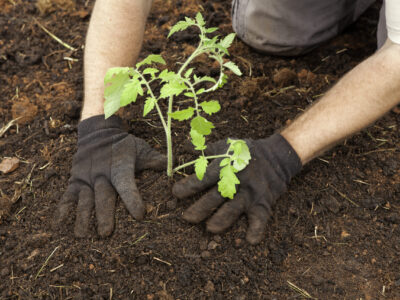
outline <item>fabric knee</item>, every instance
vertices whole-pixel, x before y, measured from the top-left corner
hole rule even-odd
[[[263,52],[276,55],[288,55],[286,56],[299,55],[308,52],[320,44],[336,35],[344,28],[358,18],[360,14],[374,2],[374,0],[303,0],[299,1],[287,0],[233,0],[232,9],[232,21],[234,30],[243,41],[252,47]]]

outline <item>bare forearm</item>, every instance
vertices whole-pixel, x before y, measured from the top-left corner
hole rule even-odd
[[[281,133],[297,152],[303,164],[314,158],[341,140],[361,130],[378,119],[400,102],[400,46],[390,43],[385,47],[363,62],[347,74],[318,102],[299,117]]]
[[[110,67],[119,66],[132,66],[136,60],[141,48],[146,19],[151,6],[152,0],[115,0],[111,1],[107,0],[97,0],[92,15],[86,39],[84,65],[84,103],[82,111],[82,120],[95,115],[103,114],[103,108],[104,100],[103,96],[104,88],[104,76],[106,72]]]

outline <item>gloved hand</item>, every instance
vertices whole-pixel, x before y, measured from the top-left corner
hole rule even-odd
[[[113,116],[105,120],[104,115],[98,115],[82,121],[78,126],[78,148],[73,160],[69,184],[58,206],[55,220],[62,223],[68,216],[72,208],[77,202],[77,208],[74,233],[78,237],[83,237],[87,235],[89,230],[89,221],[94,207],[97,219],[97,231],[100,236],[107,236],[111,234],[114,228],[114,215],[117,192],[131,215],[138,220],[142,219],[144,214],[144,206],[135,182],[135,173],[147,168],[158,169],[165,168],[167,160],[165,155],[160,154],[154,150],[143,140],[125,132],[123,128],[121,118]]]
[[[232,225],[243,212],[247,214],[249,225],[246,238],[249,243],[256,244],[261,241],[265,233],[268,219],[271,214],[271,209],[279,196],[287,190],[287,186],[291,178],[300,171],[302,164],[297,154],[287,141],[278,133],[266,139],[254,140],[245,140],[251,152],[251,159],[249,165],[237,174],[240,181],[237,193],[232,200],[224,199],[217,190],[216,184],[219,179],[220,160],[215,160],[209,165],[202,181],[198,180],[195,174],[189,176],[176,183],[173,187],[173,194],[180,199],[188,197],[206,189],[212,187],[208,192],[186,210],[183,215],[184,219],[192,223],[198,223],[208,217],[218,208],[217,212],[207,221],[207,230],[214,233],[220,233]],[[225,153],[228,146],[225,141],[219,141],[207,147],[210,155]]]

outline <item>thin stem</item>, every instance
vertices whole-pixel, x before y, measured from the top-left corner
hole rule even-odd
[[[199,106],[198,103],[198,99],[195,91],[194,86],[190,81],[191,80],[184,79],[184,81],[189,87],[193,95],[194,100],[195,104],[195,107],[196,113],[199,117],[200,114],[198,106]]]
[[[134,69],[137,74],[141,77],[145,84],[148,90],[149,91],[152,98],[156,99],[155,106],[160,118],[162,124],[165,131],[169,130],[168,129],[163,116],[160,108],[157,102],[158,100],[154,95],[154,94],[150,86],[148,81],[145,78],[138,70]]]
[[[174,172],[180,171],[179,170],[189,166],[195,164],[196,160],[194,160],[189,162],[188,162],[177,167],[173,169],[173,173]],[[206,159],[225,158],[228,158],[232,156],[227,154],[222,154],[220,155],[205,156]]]
[[[184,70],[190,63],[194,58],[203,53],[203,51],[200,51],[201,48],[203,44],[204,34],[203,30],[201,26],[195,25],[200,29],[201,35],[199,44],[197,48],[189,57],[181,67],[178,72],[179,77]]]
[[[167,145],[167,176],[172,178],[173,174],[173,169],[172,171],[173,165],[173,161],[172,144],[172,140],[171,133],[172,135],[171,128],[171,117],[173,102],[173,96],[170,96],[168,102],[167,123],[166,135]]]

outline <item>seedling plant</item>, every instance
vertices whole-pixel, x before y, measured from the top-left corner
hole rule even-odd
[[[203,16],[199,12],[194,19],[187,17],[173,26],[169,32],[168,37],[179,31],[185,30],[189,27],[194,26],[198,28],[200,41],[197,47],[176,72],[166,69],[160,70],[152,66],[156,64],[165,65],[165,61],[161,55],[151,54],[143,60],[137,63],[135,67],[120,67],[110,68],[105,75],[105,100],[104,108],[105,118],[109,117],[122,107],[136,101],[139,96],[146,97],[144,104],[143,117],[155,109],[159,116],[166,136],[167,150],[167,176],[172,177],[174,172],[194,164],[195,172],[199,180],[203,179],[210,159],[222,158],[221,162],[220,179],[218,183],[218,189],[222,196],[232,199],[236,191],[236,184],[241,183],[235,174],[244,169],[250,161],[250,152],[244,140],[228,139],[227,153],[205,156],[206,144],[206,136],[211,134],[214,124],[210,121],[206,117],[218,112],[221,108],[218,100],[203,101],[199,100],[204,94],[212,92],[222,87],[227,81],[228,77],[225,72],[229,70],[241,77],[241,71],[232,61],[228,61],[224,56],[229,55],[228,49],[235,38],[234,32],[222,38],[217,35],[211,38],[207,35],[217,31],[216,27],[206,28]],[[197,151],[201,152],[197,159],[173,168],[173,159],[171,130],[172,120],[183,121],[190,120],[190,133],[191,141]],[[217,79],[207,76],[197,76],[195,68],[190,66],[194,59],[203,54],[219,63],[219,75]],[[173,110],[174,99],[182,95],[190,99],[191,106],[178,110]],[[167,100],[167,112],[165,117],[160,107],[159,102]],[[152,87],[154,81],[159,83],[157,93]]]

